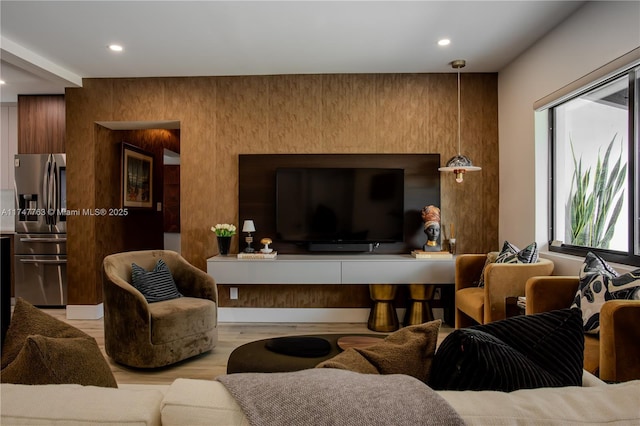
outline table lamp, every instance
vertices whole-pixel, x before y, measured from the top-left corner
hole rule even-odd
[[[244,251],[246,253],[251,253],[255,252],[255,250],[252,246],[253,238],[251,235],[251,233],[256,231],[255,226],[253,220],[245,220],[243,224],[242,232],[246,232],[248,234],[245,238],[245,242],[247,243],[247,246]]]

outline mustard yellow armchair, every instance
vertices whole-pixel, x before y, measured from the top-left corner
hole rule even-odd
[[[640,301],[630,300],[611,300],[604,303],[600,312],[600,335],[585,334],[584,361],[584,369],[606,381],[616,382],[640,379]],[[579,278],[575,276],[553,276],[551,277],[533,277],[527,281],[525,291],[527,299],[526,314],[532,314],[570,307],[579,286]]]
[[[506,307],[505,302],[507,297],[525,296],[525,284],[530,277],[551,275],[554,267],[553,262],[547,259],[539,259],[538,263],[522,264],[490,263],[483,269],[487,258],[487,254],[463,254],[458,256],[456,260],[455,283],[455,328],[461,328],[477,324],[482,324],[506,318]],[[484,276],[484,288],[478,287],[477,282],[482,272]]]

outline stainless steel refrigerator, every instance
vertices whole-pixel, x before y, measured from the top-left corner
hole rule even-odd
[[[17,154],[14,159],[15,175],[15,230],[14,247],[15,253],[14,262],[15,296],[23,298],[36,306],[66,306],[67,301],[66,192],[66,154]]]

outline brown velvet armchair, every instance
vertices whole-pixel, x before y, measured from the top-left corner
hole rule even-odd
[[[538,263],[526,264],[520,264],[491,263],[483,270],[487,256],[486,254],[462,254],[457,257],[455,273],[455,328],[461,328],[477,324],[482,324],[506,318],[506,297],[525,296],[525,284],[530,277],[537,276],[550,275],[553,271],[554,263],[547,259],[539,259]],[[484,288],[478,287],[477,282],[482,272],[484,276]]]
[[[120,253],[106,256],[103,263],[104,317],[105,348],[108,355],[117,362],[129,366],[141,368],[153,368],[165,366],[210,350],[216,345],[218,336],[217,325],[217,288],[213,278],[190,264],[176,252],[161,250],[151,250]],[[152,303],[148,303],[143,295],[131,285],[131,264],[135,263],[147,270],[152,270],[159,259],[163,259],[170,270],[178,290],[184,297]]]
[[[584,363],[584,369],[600,377],[601,380],[616,382],[640,379],[640,301],[620,300],[611,300],[604,303],[600,312],[600,335],[585,334]],[[525,291],[527,299],[526,314],[532,314],[570,307],[579,286],[579,278],[575,276],[554,276],[550,277],[534,277],[528,280]]]

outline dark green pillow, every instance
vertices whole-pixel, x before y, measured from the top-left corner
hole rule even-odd
[[[519,389],[547,387],[581,386],[582,378],[584,341],[580,311],[576,309],[565,309],[538,314],[515,317],[487,324],[456,330],[447,336],[438,349],[435,355],[428,385],[437,390],[490,390],[510,392]]]
[[[133,262],[132,267],[132,285],[142,293],[146,300],[150,303],[174,299],[183,296],[178,290],[174,280],[168,267],[162,259],[159,259],[155,267],[152,271],[148,271]]]

